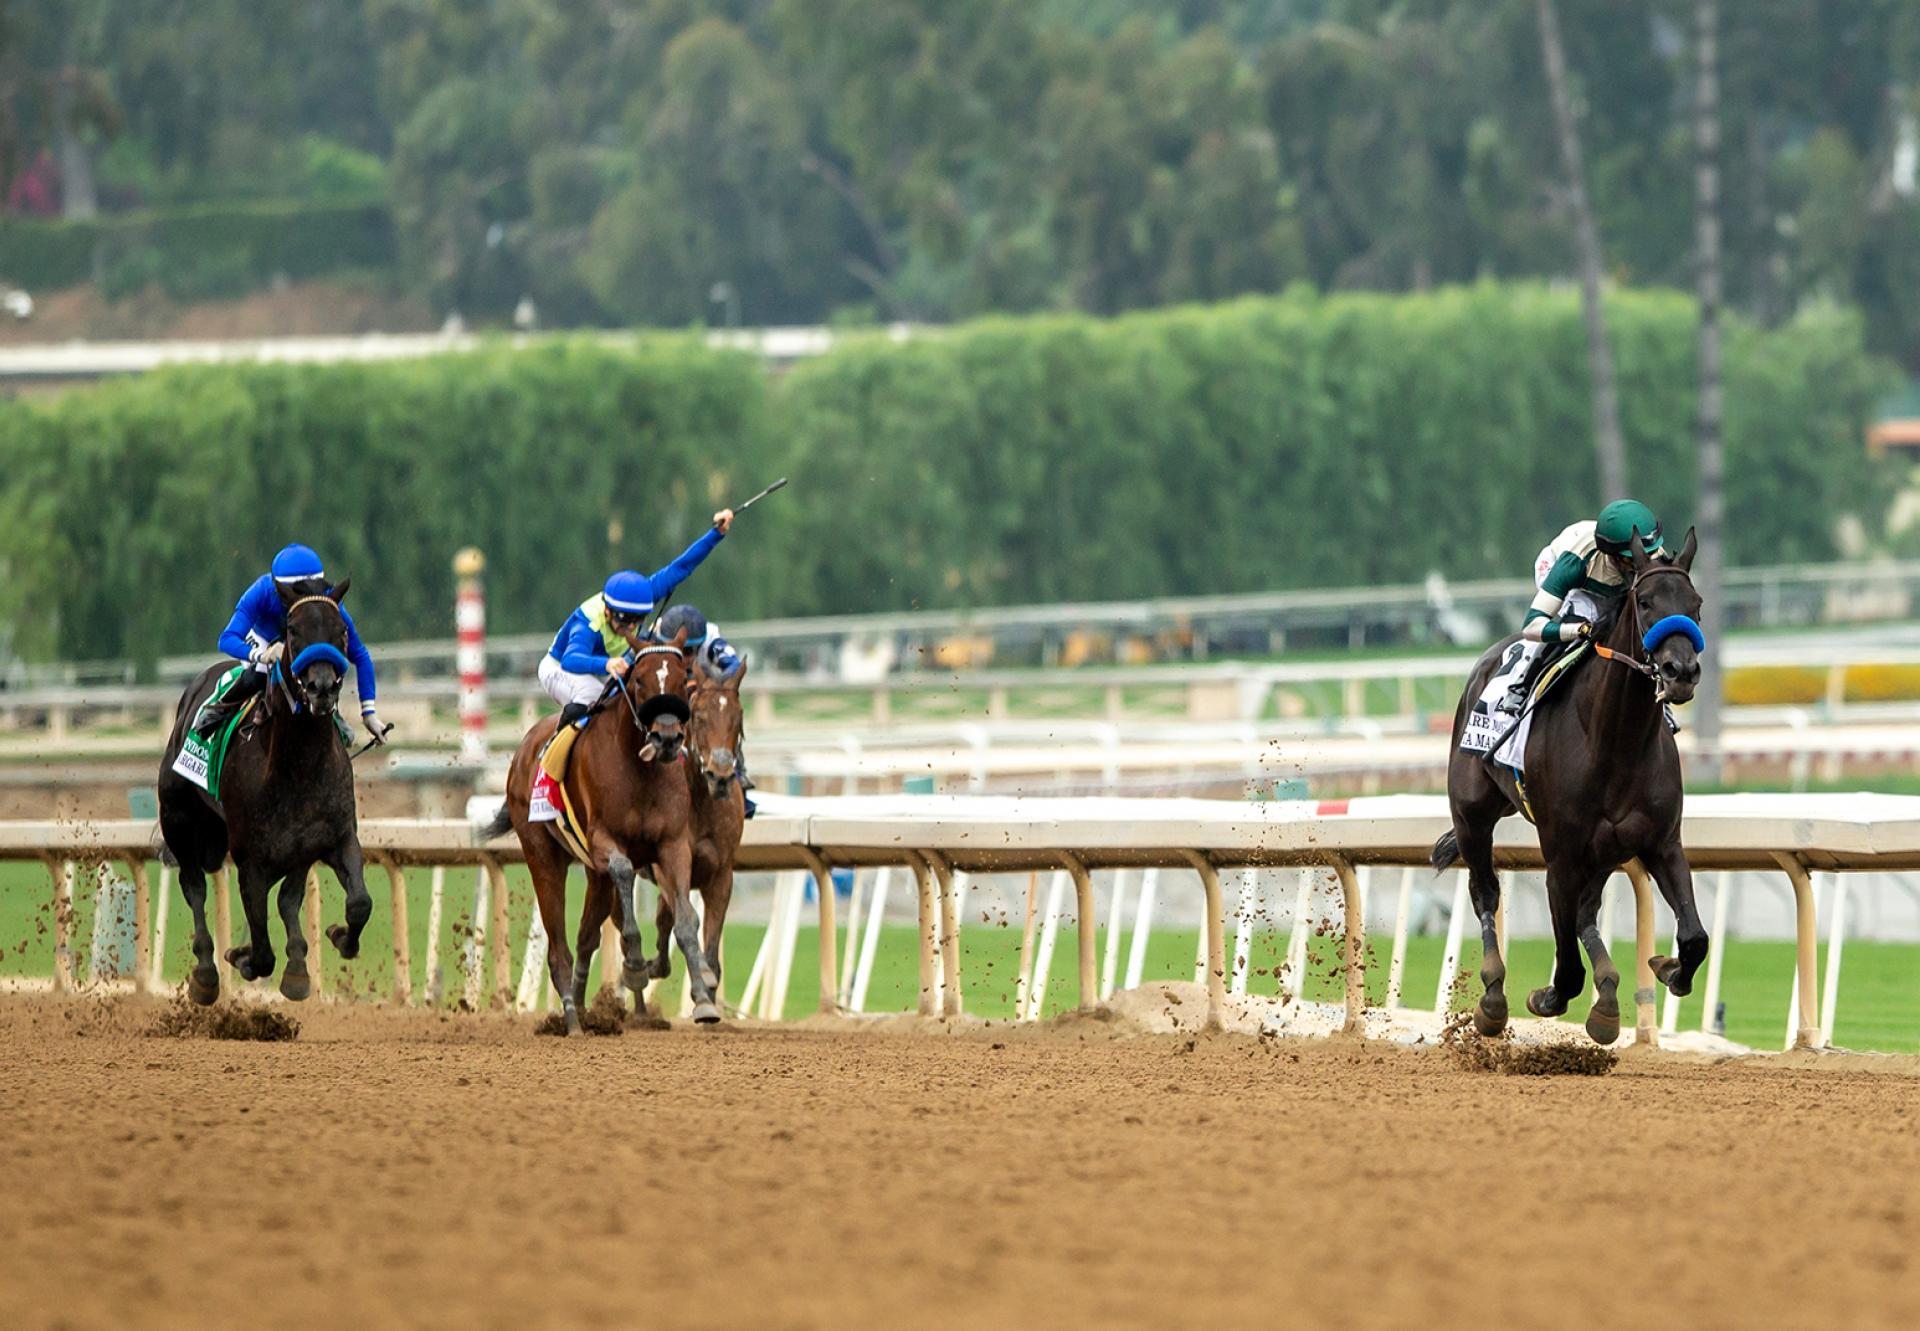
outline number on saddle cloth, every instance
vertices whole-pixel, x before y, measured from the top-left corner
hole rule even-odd
[[[220,776],[225,754],[240,726],[253,711],[259,700],[258,695],[250,699],[208,740],[202,740],[195,730],[206,710],[225,698],[246,670],[247,666],[235,666],[221,676],[184,737],[181,748],[171,769],[206,791],[217,804],[220,800]]]
[[[1485,753],[1513,723],[1513,714],[1499,711],[1499,705],[1510,690],[1526,677],[1545,644],[1520,640],[1510,645],[1495,672],[1484,687],[1469,714],[1461,735],[1460,750],[1470,753]]]

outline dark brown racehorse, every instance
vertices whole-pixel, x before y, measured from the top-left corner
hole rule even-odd
[[[300,913],[310,867],[319,862],[330,866],[346,888],[346,924],[326,930],[343,958],[354,959],[373,904],[364,883],[350,758],[333,720],[346,671],[347,633],[339,604],[349,589],[347,578],[330,588],[318,579],[279,588],[287,607],[284,656],[252,717],[239,730],[224,755],[220,803],[172,769],[189,725],[231,660],[205,670],[184,693],[159,774],[160,825],[168,850],[179,865],[181,891],[193,915],[195,964],[186,988],[194,1003],[211,1004],[218,998],[219,978],[204,914],[208,877],[232,854],[248,928],[248,941],[229,950],[226,958],[246,980],[270,976],[277,966],[268,923],[268,893],[280,881],[278,904],[287,939],[287,965],[279,989],[288,999],[305,1000],[311,987]]]
[[[689,794],[679,760],[687,712],[687,664],[681,640],[670,644],[634,644],[633,662],[621,684],[574,743],[565,784],[587,836],[586,893],[575,962],[565,942],[567,872],[572,859],[549,824],[528,821],[530,789],[538,757],[559,723],[557,716],[541,720],[523,738],[509,770],[505,806],[484,835],[491,837],[513,826],[524,850],[548,940],[548,963],[553,986],[560,993],[568,1034],[580,1033],[587,975],[603,923],[611,913],[622,933],[623,979],[638,1003],[654,969],[646,964],[634,901],[636,867],[650,865],[690,968],[697,1022],[718,1021],[719,1014],[700,954],[698,922],[689,897],[692,855]]]
[[[1691,698],[1701,673],[1694,640],[1679,630],[1644,646],[1646,630],[1697,619],[1702,602],[1688,577],[1696,546],[1692,530],[1671,564],[1648,558],[1636,532],[1632,541],[1632,579],[1623,595],[1607,605],[1593,633],[1603,645],[1536,706],[1525,752],[1525,787],[1544,858],[1557,953],[1551,984],[1530,994],[1526,1007],[1538,1017],[1560,1016],[1585,985],[1582,944],[1595,969],[1595,998],[1585,1025],[1594,1041],[1611,1044],[1619,1032],[1618,973],[1598,932],[1604,884],[1622,865],[1637,857],[1653,878],[1677,919],[1678,958],[1653,957],[1655,977],[1677,995],[1686,995],[1709,944],[1696,910],[1690,871],[1679,838],[1684,789],[1678,750],[1663,715],[1662,700],[1682,703]],[[1494,645],[1477,663],[1457,711],[1448,783],[1453,829],[1436,843],[1431,862],[1441,870],[1462,859],[1469,871],[1472,902],[1483,933],[1482,996],[1474,1018],[1481,1033],[1496,1036],[1506,1025],[1505,967],[1494,928],[1500,892],[1492,857],[1495,824],[1522,807],[1513,773],[1486,755],[1461,753],[1458,744],[1468,713],[1513,640]]]
[[[719,683],[696,673],[692,681],[686,757],[693,843],[691,887],[701,895],[704,908],[703,955],[716,996],[720,991],[722,933],[731,895],[735,861],[745,822],[744,797],[737,774],[737,759],[743,735],[740,688],[745,676],[744,667],[730,680]],[[663,979],[669,970],[669,930],[677,923],[662,892],[658,917],[658,952],[653,972]]]

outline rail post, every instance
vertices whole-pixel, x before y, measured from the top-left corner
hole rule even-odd
[[[395,1006],[408,1006],[411,1002],[410,933],[406,882],[404,870],[390,856],[380,855],[376,859],[386,872],[389,881],[392,936],[392,970],[393,986],[391,1000]]]
[[[1353,866],[1345,857],[1333,855],[1328,858],[1339,879],[1343,898],[1343,968],[1345,976],[1345,1022],[1342,1033],[1358,1036],[1364,1033],[1365,996],[1365,930],[1364,907],[1357,875]]]
[[[73,902],[73,866],[71,862],[51,855],[46,861],[53,890],[53,907],[55,930],[54,976],[54,993],[67,993],[74,989],[72,946]]]
[[[487,756],[487,713],[485,637],[485,605],[481,577],[486,564],[481,550],[469,546],[455,554],[452,567],[457,579],[456,614],[456,664],[459,677],[459,707],[462,729],[462,761],[475,764],[484,762]]]
[[[932,872],[927,862],[917,853],[907,852],[908,864],[915,876],[918,890],[919,976],[918,1015],[926,1017],[939,1016],[938,904]]]
[[[1806,867],[1793,854],[1773,851],[1773,857],[1792,882],[1796,905],[1798,1024],[1792,1047],[1799,1049],[1815,1049],[1820,1047],[1820,1026],[1818,1009],[1816,912],[1813,885]]]
[[[136,995],[145,996],[152,992],[152,959],[151,906],[149,884],[144,860],[138,856],[129,856],[125,862],[134,889],[135,937],[133,986]]]
[[[832,1014],[838,1010],[837,959],[837,935],[834,894],[831,869],[821,855],[811,847],[803,846],[799,849],[815,879],[818,894],[819,968],[819,1012]]]
[[[921,852],[935,876],[940,901],[940,921],[939,944],[941,976],[941,1015],[949,1017],[958,1017],[963,1009],[960,981],[958,898],[954,870],[938,851],[927,850]]]
[[[1205,900],[1205,917],[1204,926],[1207,954],[1207,975],[1208,1013],[1206,1023],[1208,1031],[1218,1031],[1224,1028],[1225,992],[1225,953],[1223,907],[1217,871],[1204,854],[1191,850],[1182,850],[1183,855],[1201,878]]]
[[[1624,866],[1633,888],[1636,910],[1636,988],[1635,992],[1636,1024],[1636,1043],[1644,1047],[1658,1048],[1659,1038],[1656,983],[1651,964],[1657,942],[1655,931],[1654,889],[1646,871],[1637,858]]]
[[[1084,1011],[1097,1006],[1099,999],[1097,976],[1098,955],[1096,941],[1097,923],[1094,912],[1094,895],[1089,873],[1084,864],[1075,854],[1062,851],[1058,857],[1073,879],[1076,898],[1079,983],[1079,1008]]]
[[[493,983],[492,1006],[499,1011],[509,1011],[514,997],[511,954],[508,933],[508,908],[507,883],[503,867],[497,857],[483,854],[481,861],[489,879],[489,925],[492,975]]]

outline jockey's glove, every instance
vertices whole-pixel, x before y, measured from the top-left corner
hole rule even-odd
[[[363,703],[361,712],[363,724],[376,744],[384,744],[386,740],[385,729],[372,702]]]
[[[249,659],[254,663],[262,665],[271,665],[281,660],[284,655],[285,647],[284,642],[277,641],[255,648]]]

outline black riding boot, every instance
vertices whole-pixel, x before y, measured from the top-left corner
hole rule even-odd
[[[575,701],[566,704],[561,711],[559,720],[561,727],[571,724],[576,724],[581,722],[590,715],[592,708],[587,704]]]
[[[248,700],[260,693],[266,686],[268,675],[248,667],[217,703],[203,704],[191,729],[194,734],[209,742]]]

